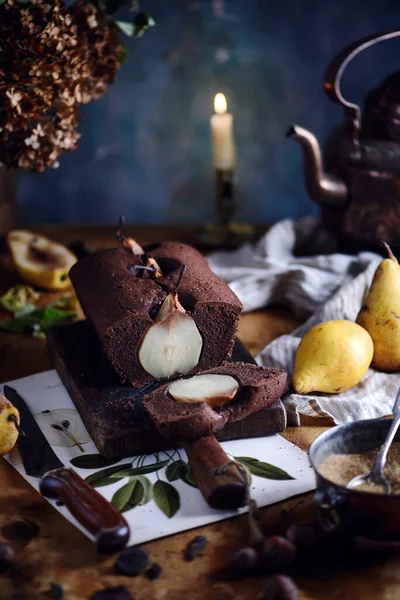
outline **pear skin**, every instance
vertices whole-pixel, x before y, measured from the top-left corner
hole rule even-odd
[[[3,456],[12,450],[17,440],[18,436],[18,429],[16,423],[19,427],[20,421],[19,411],[5,397],[0,395],[0,456]]]
[[[300,394],[306,394],[311,392],[338,393],[348,390],[358,383],[363,377],[369,368],[373,355],[374,348],[372,338],[365,329],[353,322],[345,320],[335,320],[318,324],[309,330],[302,339],[297,349],[292,384],[295,391]]]
[[[11,253],[15,267],[21,277],[27,282],[40,288],[57,291],[68,288],[71,284],[68,275],[70,269],[75,263],[77,259],[75,255],[66,247],[62,245],[51,241],[44,237],[28,231],[20,230],[13,230],[7,234],[7,243]]]
[[[378,267],[373,278],[370,288],[357,317],[356,322],[369,333],[374,343],[374,353],[372,365],[376,369],[389,372],[400,371],[400,267],[389,246],[385,244],[389,257],[383,260]]]

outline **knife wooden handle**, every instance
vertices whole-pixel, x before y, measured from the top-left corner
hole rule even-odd
[[[129,540],[130,532],[127,522],[117,509],[77,474],[70,468],[58,468],[46,473],[40,483],[40,491],[44,496],[62,501],[82,526],[95,537],[96,548],[99,553],[110,554],[121,550]]]
[[[189,461],[194,477],[199,488],[208,504],[213,508],[222,510],[235,509],[244,505],[246,500],[246,484],[237,467],[233,464],[228,465],[230,460],[214,436],[210,435],[196,440],[184,442],[183,446],[188,457]]]

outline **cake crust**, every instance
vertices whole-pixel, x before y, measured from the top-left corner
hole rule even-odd
[[[175,288],[182,266],[186,264],[186,271],[179,287],[179,301],[195,322],[203,340],[203,346],[199,361],[190,374],[221,364],[231,356],[242,305],[236,296],[224,282],[212,273],[205,258],[195,248],[172,241],[145,247],[145,256],[132,255],[122,249],[112,249],[98,252],[78,261],[70,271],[70,277],[85,315],[92,324],[102,345],[105,354],[122,381],[134,387],[141,387],[154,381],[154,377],[144,370],[138,359],[138,350],[145,334],[169,292]],[[164,275],[155,279],[143,279],[142,272],[129,270],[135,265],[142,265],[150,255],[156,259]]]

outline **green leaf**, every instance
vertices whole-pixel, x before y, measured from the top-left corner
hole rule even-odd
[[[122,477],[120,476],[127,477],[131,477],[145,474],[155,472],[163,468],[169,462],[169,458],[167,460],[149,464],[134,468],[130,468],[123,471],[121,468],[121,473],[115,474],[116,479]]]
[[[134,36],[134,24],[129,22],[123,21],[115,20],[115,23],[119,30],[126,35],[130,37]]]
[[[263,478],[273,480],[291,480],[295,479],[282,469],[273,465],[272,464],[260,461],[257,459],[249,457],[235,457],[235,460],[247,466],[251,474]]]
[[[89,484],[96,488],[101,487],[115,483],[115,479],[121,479],[125,477],[125,474],[118,477],[116,475],[119,472],[127,469],[130,465],[130,463],[125,464],[117,466],[110,467],[96,472],[88,476],[86,480]],[[115,477],[110,476],[115,475]]]
[[[153,18],[149,15],[145,13],[141,12],[142,13],[138,13],[134,19],[133,25],[134,27],[134,33],[135,37],[139,38],[143,36],[146,31],[151,27],[155,26],[155,22]]]
[[[140,504],[143,499],[144,495],[144,487],[142,483],[139,479],[132,479],[126,484],[118,490],[113,496],[111,501],[114,506],[121,512],[125,512],[131,509]]]
[[[70,463],[76,467],[83,469],[92,469],[99,468],[99,469],[113,465],[119,462],[120,459],[110,458],[105,457],[98,454],[85,454],[76,457],[70,460]]]
[[[0,328],[10,332],[21,333],[27,332],[31,333],[31,329],[35,326],[37,326],[44,331],[67,320],[76,314],[72,312],[61,311],[52,307],[45,307],[47,308],[35,310],[21,317],[6,321],[0,322]]]
[[[151,499],[152,495],[152,487],[153,485],[151,481],[146,477],[142,475],[141,475],[136,478],[137,479],[142,483],[144,490],[144,494],[142,499],[139,504],[140,505],[144,505],[148,503]]]
[[[187,471],[184,477],[182,478],[185,483],[193,487],[198,488],[198,486],[193,474],[192,470],[189,464],[187,466]]]
[[[166,472],[166,476],[169,482],[174,481],[179,479],[183,479],[186,475],[188,470],[188,466],[187,463],[181,460],[177,460],[168,465]]]
[[[170,483],[160,480],[159,480],[153,485],[152,494],[153,498],[156,504],[160,509],[168,518],[172,518],[180,508],[180,497],[178,492]]]

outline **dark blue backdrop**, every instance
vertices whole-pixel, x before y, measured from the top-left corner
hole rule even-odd
[[[214,94],[220,90],[225,93],[234,116],[238,158],[238,177],[239,217],[255,222],[262,222],[314,213],[316,208],[304,192],[300,148],[283,136],[288,124],[294,122],[310,128],[321,140],[341,117],[340,110],[329,102],[322,91],[322,76],[327,62],[344,44],[367,34],[400,26],[400,3],[394,0],[279,0],[141,0],[141,6],[154,16],[158,24],[141,40],[129,40],[130,58],[120,71],[117,82],[102,99],[83,108],[80,147],[75,153],[62,156],[60,168],[41,175],[20,173],[19,178],[20,220],[26,224],[45,222],[115,222],[118,215],[125,214],[129,221],[147,223],[174,222],[201,223],[213,215],[213,173],[211,168],[209,122]],[[387,74],[400,68],[400,39],[378,45],[354,60],[344,77],[344,93],[350,98],[358,101]]]

